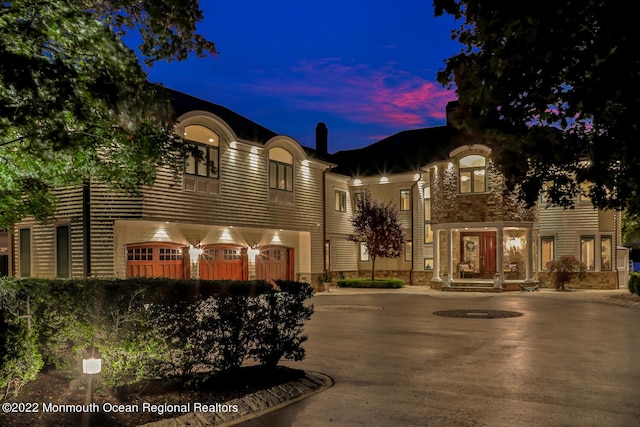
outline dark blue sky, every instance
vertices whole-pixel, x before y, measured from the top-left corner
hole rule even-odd
[[[307,146],[314,146],[314,130],[317,122],[324,121],[329,129],[329,152],[362,147],[399,131],[444,124],[444,109],[447,102],[455,98],[455,94],[442,88],[435,80],[436,72],[443,67],[445,59],[461,48],[450,39],[451,30],[457,26],[450,17],[434,18],[431,2],[411,0],[324,0],[320,2],[247,0],[243,1],[200,1],[205,17],[197,29],[215,43],[220,55],[205,59],[191,58],[186,61],[157,64],[148,70],[150,80],[225,106],[276,132],[290,136]]]

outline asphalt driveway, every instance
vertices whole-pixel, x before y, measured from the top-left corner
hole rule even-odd
[[[317,311],[308,325],[307,357],[304,361],[287,363],[291,367],[321,372],[334,378],[335,386],[306,400],[242,425],[247,426],[602,426],[640,426],[640,309],[590,302],[605,297],[603,292],[561,294],[551,291],[538,293],[454,294],[408,289],[400,292],[376,292],[341,290],[312,298]],[[519,317],[485,318],[484,309],[522,313]],[[434,311],[466,310],[470,317],[462,318],[436,316]]]

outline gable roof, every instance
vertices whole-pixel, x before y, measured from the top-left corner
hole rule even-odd
[[[333,171],[345,175],[362,177],[389,174],[412,172],[419,172],[421,167],[438,160],[446,159],[454,144],[454,130],[448,126],[437,127],[403,131],[360,149],[340,151],[333,154],[331,160],[339,165]]]

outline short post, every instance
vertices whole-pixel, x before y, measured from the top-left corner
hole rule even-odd
[[[495,273],[493,283],[493,287],[496,289],[502,289],[502,281],[499,273]]]
[[[84,352],[82,365],[83,367],[83,373],[89,375],[89,383],[88,387],[89,397],[88,402],[86,401],[90,406],[88,411],[83,414],[82,426],[89,426],[90,414],[92,410],[93,402],[93,383],[94,375],[101,372],[102,360],[98,348],[92,345]]]

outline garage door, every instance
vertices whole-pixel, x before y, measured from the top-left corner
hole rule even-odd
[[[184,262],[183,252],[184,248],[181,244],[156,243],[137,244],[127,245],[127,262],[126,275],[128,278],[135,277],[162,277],[180,279],[189,278],[188,263]]]
[[[277,279],[290,280],[293,278],[293,249],[284,247],[267,247],[265,248],[260,248],[260,253],[256,258],[256,275],[258,279],[268,280],[268,281]]]
[[[212,245],[204,248],[200,261],[199,273],[201,279],[210,280],[226,279],[237,280],[244,280],[249,275],[245,271],[247,265],[243,251],[241,247],[231,246]]]

